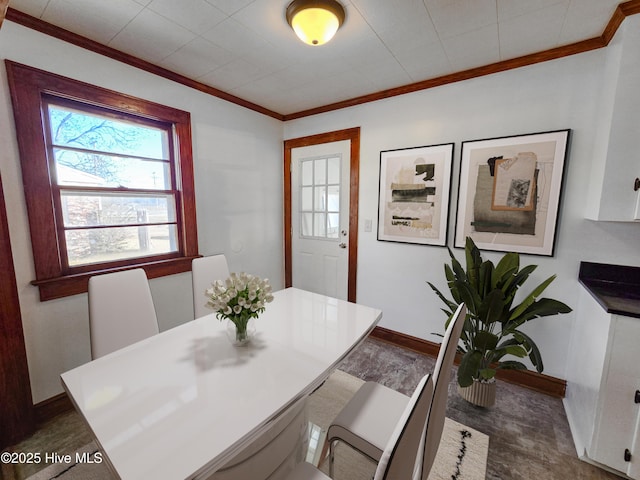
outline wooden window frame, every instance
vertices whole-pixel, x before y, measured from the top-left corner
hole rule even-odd
[[[107,195],[113,195],[138,193],[142,195],[168,195],[173,197],[175,209],[175,221],[171,222],[177,226],[182,225],[182,216],[179,208],[181,193],[176,187],[177,156],[174,145],[173,123],[147,119],[118,112],[57,96],[47,95],[42,95],[42,105],[46,144],[49,161],[49,172],[56,172],[55,148],[66,148],[66,146],[56,147],[51,136],[51,124],[47,113],[52,106],[57,107],[74,109],[90,115],[95,115],[117,121],[134,122],[140,126],[162,130],[167,134],[168,146],[168,159],[166,159],[170,170],[170,188],[149,190],[137,187],[117,187],[107,186],[91,187],[61,184],[57,181],[51,181],[55,210],[54,216],[58,219],[63,219],[62,197],[61,191],[97,192]],[[69,265],[68,246],[65,241],[60,241],[59,248],[63,274],[67,275],[96,270],[96,265],[90,264]],[[150,255],[150,260],[157,260],[181,257],[182,233],[181,229],[177,227],[177,250],[161,254]],[[133,257],[129,258],[100,263],[106,268],[127,266]],[[59,239],[64,239],[66,235],[66,227],[64,222],[56,222]],[[109,155],[110,152],[99,152],[95,153]],[[135,259],[141,259],[145,255],[140,255]],[[139,224],[131,226],[141,226],[149,224]],[[149,159],[155,161],[160,159]]]
[[[86,292],[89,278],[93,275],[142,267],[150,278],[191,271],[191,261],[198,256],[195,198],[190,113],[50,73],[10,61],[5,60],[12,100],[30,230],[36,277],[31,283],[39,288],[41,302]],[[56,219],[56,199],[51,179],[45,134],[46,123],[42,107],[45,96],[73,100],[92,107],[105,108],[121,115],[137,117],[173,125],[173,139],[177,156],[173,172],[175,176],[176,202],[179,246],[177,254],[135,258],[77,268],[68,268],[62,258],[58,223]]]

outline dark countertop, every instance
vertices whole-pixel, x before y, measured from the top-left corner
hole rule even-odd
[[[579,281],[608,313],[640,318],[640,267],[621,266],[586,262],[580,262]]]

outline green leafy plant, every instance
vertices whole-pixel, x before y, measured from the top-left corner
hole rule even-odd
[[[442,310],[448,315],[447,326],[460,302],[465,304],[468,311],[462,332],[460,350],[463,355],[458,371],[458,384],[462,387],[470,386],[474,380],[487,381],[495,377],[497,369],[528,369],[521,361],[504,359],[508,355],[523,359],[528,356],[538,372],[542,372],[544,367],[540,352],[535,342],[519,328],[525,323],[536,318],[571,312],[571,308],[560,301],[538,297],[557,276],[553,275],[535,287],[518,305],[513,304],[517,292],[537,266],[531,265],[520,268],[520,254],[511,252],[504,255],[497,265],[482,259],[480,251],[468,236],[465,244],[466,271],[450,249],[451,265],[445,264],[444,268],[449,290],[453,300],[448,299],[431,282],[427,283],[447,306]]]

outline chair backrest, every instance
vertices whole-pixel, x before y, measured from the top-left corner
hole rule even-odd
[[[460,304],[454,313],[445,332],[436,362],[433,375],[434,390],[432,404],[428,416],[425,430],[424,451],[421,480],[427,479],[435,458],[441,438],[444,426],[450,379],[450,375],[467,311],[465,304]]]
[[[94,276],[89,279],[88,289],[91,349],[92,358],[95,359],[153,335],[159,332],[156,314],[146,274],[142,268]]]
[[[205,292],[215,280],[226,280],[229,276],[229,271],[226,257],[222,254],[198,258],[192,260],[193,308],[194,306],[194,318],[198,318],[213,312],[206,308],[207,299]]]
[[[422,453],[421,443],[424,433],[424,427],[430,408],[433,396],[433,377],[428,374],[423,377],[416,388],[381,456],[373,480],[411,480],[420,467],[418,455]]]

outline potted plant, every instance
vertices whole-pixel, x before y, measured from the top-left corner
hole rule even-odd
[[[460,302],[467,305],[467,314],[461,336],[460,351],[463,355],[458,370],[457,379],[461,395],[473,403],[483,406],[490,406],[495,400],[495,377],[497,369],[527,369],[526,365],[517,360],[509,359],[508,356],[519,358],[528,357],[538,372],[542,372],[544,367],[540,352],[534,340],[519,329],[523,324],[536,318],[571,312],[571,308],[562,302],[552,299],[538,297],[557,276],[552,275],[537,286],[518,304],[514,304],[517,291],[526,281],[537,266],[531,265],[520,268],[519,253],[506,253],[495,266],[491,261],[481,259],[481,254],[471,238],[467,236],[465,245],[466,271],[450,250],[451,266],[445,263],[444,268],[449,290],[453,299],[448,299],[431,282],[427,283],[447,306],[443,310],[448,316],[447,325]]]

